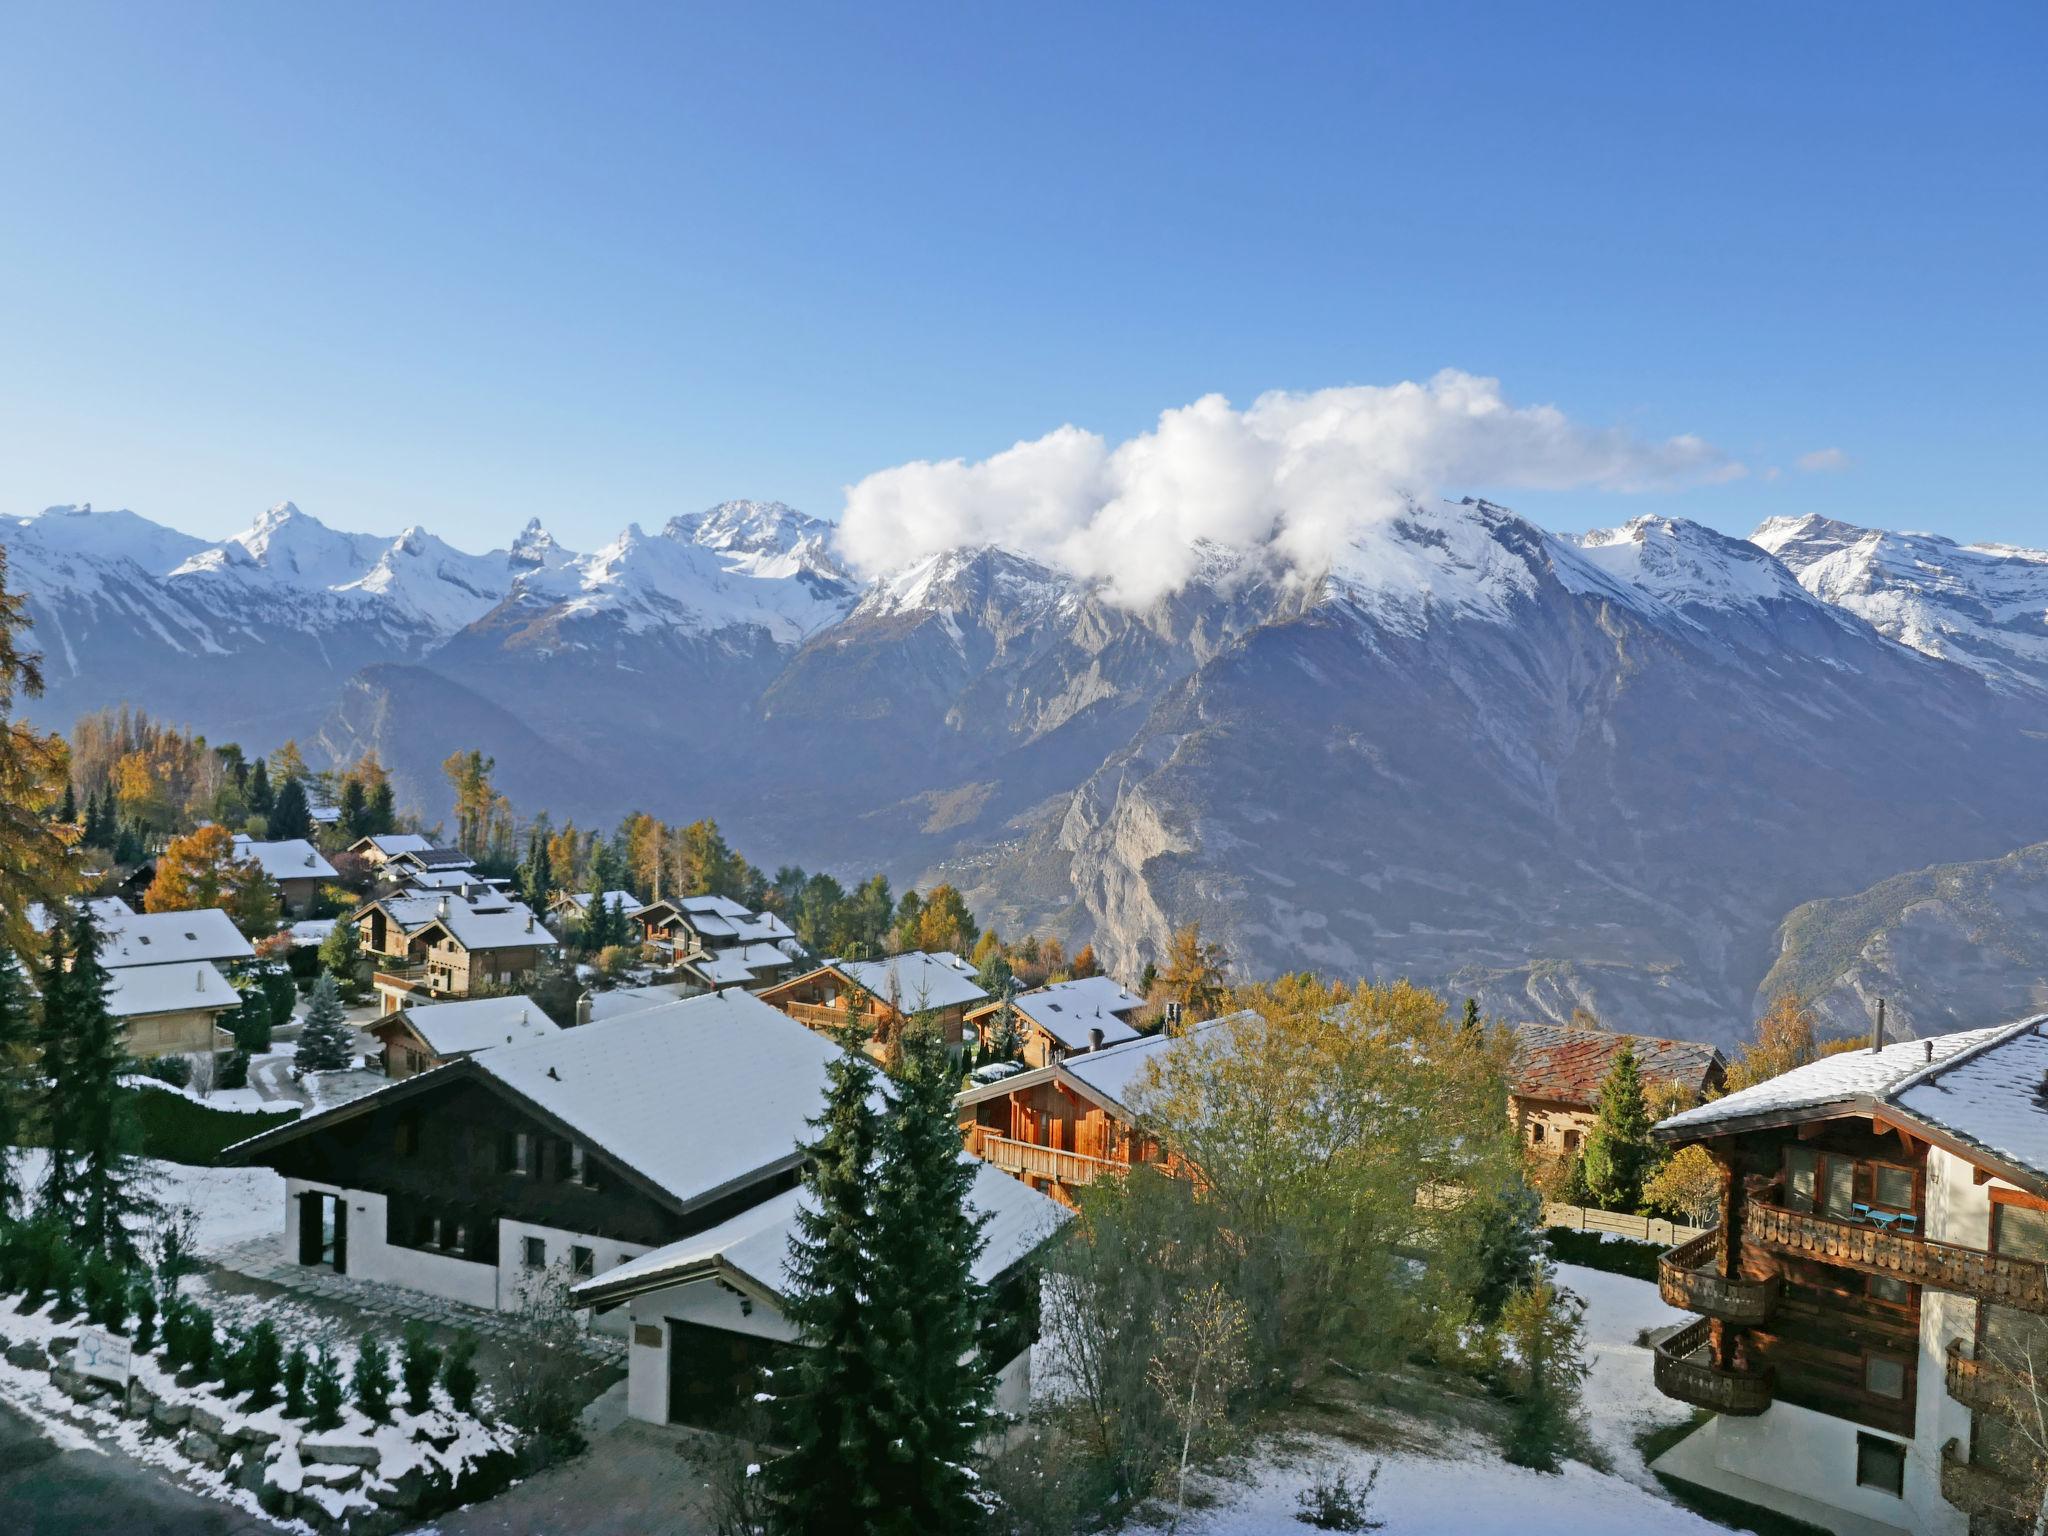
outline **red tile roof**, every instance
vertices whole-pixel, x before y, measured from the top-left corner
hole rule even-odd
[[[1511,1085],[1516,1096],[1591,1108],[1622,1042],[1631,1044],[1645,1085],[1676,1081],[1701,1094],[1725,1077],[1725,1062],[1717,1048],[1702,1043],[1632,1035],[1546,1023],[1516,1024],[1516,1048]]]

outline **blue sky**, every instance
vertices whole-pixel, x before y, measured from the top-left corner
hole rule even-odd
[[[1446,366],[1500,379],[1507,397],[1653,438],[1696,433],[1751,469],[1738,480],[1635,495],[1471,484],[1564,529],[1671,511],[1742,532],[1764,515],[1808,511],[1969,536],[2048,542],[2047,92],[2048,8],[1856,6],[1199,6],[102,6],[73,2],[0,16],[0,512],[91,499],[219,536],[285,497],[334,524],[388,531],[413,521],[480,548],[536,514],[573,545],[733,495],[776,497],[834,516],[849,482],[912,458],[981,457],[1070,421],[1118,441],[1199,396],[1426,379]],[[1828,449],[1843,467],[1802,473],[1797,460]]]

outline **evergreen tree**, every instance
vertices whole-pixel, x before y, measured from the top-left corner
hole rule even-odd
[[[77,805],[74,787],[67,777],[64,786],[63,793],[55,818],[58,822],[69,825],[78,821]]]
[[[274,808],[275,796],[270,780],[266,760],[260,756],[255,762],[250,773],[247,791],[248,804],[253,815],[268,818]]]
[[[0,1226],[23,1212],[26,1192],[20,1188],[15,1160],[17,1147],[24,1142],[29,1108],[30,1064],[32,1060],[34,1039],[26,982],[12,954],[0,948]]]
[[[367,813],[367,835],[385,835],[396,831],[396,816],[393,790],[389,780],[377,782],[369,794]]]
[[[1465,1029],[1477,1032],[1482,1026],[1482,1019],[1476,998],[1468,996],[1465,1001],[1462,1024]]]
[[[311,837],[313,829],[309,802],[304,784],[297,777],[287,778],[277,792],[272,809],[266,819],[267,836],[271,841]]]
[[[789,1255],[787,1316],[806,1347],[777,1376],[774,1405],[777,1442],[788,1449],[767,1467],[769,1495],[775,1507],[777,1529],[802,1535],[870,1529],[882,1512],[878,1491],[890,1450],[877,1314],[870,1304],[876,1278],[875,1233],[870,1197],[880,1126],[874,1102],[877,1069],[861,1048],[857,1026],[829,1069],[825,1108],[810,1124],[816,1135],[805,1149],[807,1199],[800,1208]]]
[[[321,1349],[307,1371],[306,1390],[308,1427],[317,1432],[329,1431],[340,1427],[345,1393],[337,1349],[330,1345]]]
[[[42,1038],[45,1044],[41,1116],[50,1140],[49,1171],[43,1189],[44,1210],[67,1224],[81,1250],[127,1258],[135,1251],[129,1228],[149,1207],[142,1166],[132,1151],[138,1141],[129,1100],[118,1081],[128,1059],[121,1026],[105,1004],[109,975],[99,959],[99,939],[88,913],[81,909],[70,922],[69,969],[46,981]],[[53,969],[65,959],[61,942],[52,942]]]
[[[361,1337],[352,1379],[357,1406],[374,1423],[387,1423],[390,1419],[390,1399],[394,1386],[388,1349],[374,1333],[366,1331]]]
[[[318,948],[317,957],[323,973],[332,977],[343,996],[352,998],[360,992],[360,936],[356,925],[345,918],[338,918]]]
[[[1651,1124],[1637,1063],[1631,1046],[1625,1039],[1616,1053],[1600,1091],[1595,1122],[1587,1135],[1584,1152],[1585,1180],[1596,1202],[1605,1209],[1632,1211],[1640,1206],[1644,1181],[1654,1167],[1656,1149],[1650,1135]]]
[[[353,1037],[346,1022],[336,983],[332,975],[323,973],[315,982],[297,1044],[294,1064],[300,1072],[337,1070],[351,1065],[354,1057]]]
[[[351,843],[370,833],[368,802],[361,780],[350,778],[343,786],[339,805],[341,829],[346,840]]]
[[[530,832],[526,859],[522,864],[519,874],[520,889],[529,904],[539,905],[545,903],[555,884],[548,838],[543,827],[536,825]]]
[[[1581,1437],[1580,1412],[1582,1388],[1589,1371],[1584,1359],[1583,1301],[1569,1291],[1559,1290],[1545,1273],[1509,1301],[1502,1315],[1502,1330],[1514,1348],[1510,1374],[1513,1409],[1505,1453],[1509,1462],[1553,1473]]]
[[[967,1466],[987,1424],[994,1376],[979,1347],[989,1299],[972,1270],[984,1244],[985,1217],[974,1214],[968,1203],[978,1164],[962,1156],[954,1099],[959,1080],[942,1035],[930,1018],[919,1018],[903,1032],[903,1066],[880,1130],[874,1198],[875,1270],[870,1294],[874,1328],[881,1334],[889,1456],[878,1470],[881,1507],[904,1528],[920,1532],[962,1532],[978,1528],[978,1510]]]

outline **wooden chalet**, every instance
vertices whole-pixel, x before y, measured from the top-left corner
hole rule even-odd
[[[1176,1036],[1152,1035],[1080,1054],[970,1088],[955,1099],[967,1150],[1071,1206],[1076,1188],[1139,1163],[1168,1163],[1171,1157],[1143,1129],[1130,1102],[1154,1061],[1171,1051],[1215,1048],[1227,1039],[1228,1020],[1212,1020]]]
[[[2036,1412],[2035,1371],[2048,1355],[2048,1014],[2015,1024],[1835,1055],[1667,1119],[1656,1130],[1670,1144],[1703,1146],[1721,1170],[1722,1225],[1664,1256],[1659,1281],[1666,1301],[1699,1315],[1655,1344],[1654,1379],[1662,1392],[1716,1416],[1658,1460],[1657,1470],[1834,1530],[1962,1536],[2030,1520],[2042,1491],[2018,1421]]]
[[[631,919],[645,906],[634,893],[620,889],[612,889],[599,894],[588,892],[560,892],[555,895],[548,907],[549,917],[563,932],[572,927],[579,927],[590,919],[595,901],[607,907],[615,907],[624,918]]]
[[[1510,1116],[1526,1149],[1538,1158],[1562,1158],[1578,1152],[1596,1117],[1599,1092],[1624,1041],[1632,1048],[1644,1086],[1676,1082],[1694,1103],[1724,1088],[1727,1064],[1718,1049],[1708,1044],[1538,1022],[1516,1024],[1510,1084]]]
[[[773,911],[755,912],[731,898],[711,894],[685,897],[663,897],[629,912],[649,943],[672,953],[678,959],[721,954],[755,945],[779,946],[796,939],[793,930]]]
[[[966,1013],[989,999],[970,964],[950,952],[929,953],[914,951],[877,961],[833,961],[759,991],[761,1000],[814,1029],[831,1033],[848,1026],[850,1001],[858,996],[861,1022],[870,1032],[870,1051],[879,1056],[912,1016],[933,1017],[950,1046],[963,1046]]]
[[[532,1000],[519,994],[436,1003],[417,1004],[383,1016],[368,1029],[381,1042],[384,1071],[394,1079],[407,1077],[499,1045],[518,1044],[558,1032],[559,1028]]]
[[[288,916],[303,916],[313,911],[325,886],[338,878],[336,870],[308,839],[257,841],[238,834],[234,839],[235,857],[255,862],[277,887],[283,911]]]
[[[546,951],[560,943],[527,906],[492,890],[467,897],[451,892],[408,892],[375,899],[358,908],[349,920],[357,926],[363,948],[373,956],[373,982],[387,1015],[421,1000],[467,997],[484,985],[499,989],[518,989],[532,984]]]
[[[416,833],[390,833],[371,835],[360,838],[350,845],[346,852],[364,860],[372,869],[380,867],[401,854],[429,851],[435,846],[431,839]]]
[[[271,1167],[285,1178],[283,1255],[294,1262],[494,1309],[515,1309],[535,1283],[609,1281],[602,1291],[578,1290],[579,1299],[604,1310],[603,1326],[629,1335],[629,1412],[654,1422],[710,1422],[714,1406],[730,1404],[737,1361],[750,1358],[771,1317],[780,1254],[763,1250],[759,1232],[789,1216],[801,1176],[800,1140],[823,1095],[835,1046],[743,993],[700,996],[519,1043],[493,1045],[231,1147],[225,1161]],[[703,1249],[715,1269],[728,1256],[761,1290],[698,1283],[696,1270],[670,1262]],[[1034,1211],[998,1201],[991,1227],[1025,1232]],[[1034,1215],[1051,1230],[1041,1200]]]
[[[1055,983],[973,1008],[965,1016],[965,1024],[974,1030],[984,1052],[995,1045],[1006,1009],[1013,1011],[1020,1044],[1019,1058],[1029,1067],[1042,1067],[1074,1055],[1137,1039],[1140,1032],[1133,1023],[1146,1002],[1107,976],[1096,976]]]

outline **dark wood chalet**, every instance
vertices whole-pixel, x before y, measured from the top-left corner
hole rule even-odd
[[[1659,1469],[1804,1519],[1854,1519],[1922,1533],[1992,1530],[2040,1501],[2037,1461],[2015,1453],[2016,1394],[1999,1401],[1986,1382],[2048,1358],[2048,1042],[2037,1019],[2019,1024],[1835,1055],[1664,1121],[1660,1137],[1705,1148],[1722,1172],[1722,1225],[1664,1256],[1659,1275],[1664,1299],[1699,1316],[1655,1345],[1654,1379],[1662,1392],[1718,1416],[1658,1461]]]
[[[860,1024],[870,1033],[870,1051],[880,1056],[912,1015],[933,1018],[949,1044],[959,1048],[964,1042],[964,1016],[988,998],[969,964],[949,952],[930,954],[914,951],[877,961],[830,961],[806,973],[758,990],[761,1000],[811,1028],[830,1034],[848,1027],[857,1008]]]

